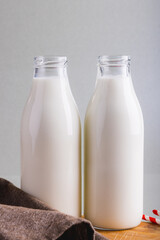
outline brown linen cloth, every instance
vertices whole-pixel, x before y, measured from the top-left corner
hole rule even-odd
[[[94,231],[94,230],[90,222],[84,219],[80,218],[76,218],[62,213],[56,210],[50,208],[45,204],[39,200],[21,190],[8,181],[4,179],[0,178],[0,240],[105,240],[106,238]]]

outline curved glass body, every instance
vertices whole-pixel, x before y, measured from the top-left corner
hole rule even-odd
[[[80,216],[80,169],[81,147],[81,130],[79,114],[69,86],[66,68],[67,61],[66,57],[37,57],[35,60],[35,68],[31,91],[23,113],[21,125],[21,186],[23,190],[37,197],[45,202],[51,207],[70,215],[76,216]]]
[[[140,106],[135,93],[132,82],[130,72],[130,58],[126,56],[100,56],[98,62],[98,71],[95,91],[89,103],[86,114],[85,121],[85,151],[85,189],[84,214],[87,219],[91,221],[94,226],[98,228],[109,229],[125,229],[137,226],[141,221],[143,210],[143,140],[144,136],[143,129],[143,118]]]

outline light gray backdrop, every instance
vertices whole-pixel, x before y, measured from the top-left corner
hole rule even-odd
[[[13,0],[0,0],[0,176],[5,177],[11,180],[17,185],[19,185],[20,173],[20,121],[23,107],[28,96],[31,85],[33,68],[33,57],[36,55],[44,55],[48,54],[61,55],[66,55],[69,60],[68,70],[71,88],[79,109],[82,123],[83,123],[86,108],[90,97],[93,91],[96,77],[96,59],[98,55],[105,54],[128,54],[132,56],[132,75],[135,88],[138,97],[143,111],[145,123],[145,161],[144,194],[144,209],[145,213],[149,213],[154,208],[160,208],[160,12],[160,0]]]

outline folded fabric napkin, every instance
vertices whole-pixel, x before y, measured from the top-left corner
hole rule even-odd
[[[0,178],[0,240],[64,240],[105,240],[106,238],[99,234],[100,233],[95,232],[90,222],[82,218],[76,218],[62,213],[56,210],[50,208],[44,203],[32,196],[24,192],[5,179]]]

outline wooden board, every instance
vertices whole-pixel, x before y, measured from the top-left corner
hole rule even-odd
[[[160,240],[160,225],[157,225],[152,223],[142,222],[138,227],[131,229],[127,230],[115,231],[97,231],[100,233],[111,240],[140,240],[145,239]]]

